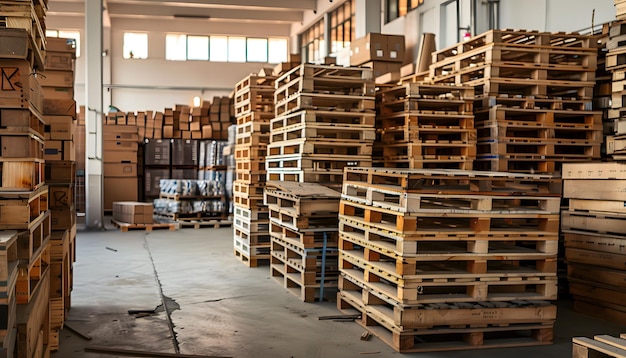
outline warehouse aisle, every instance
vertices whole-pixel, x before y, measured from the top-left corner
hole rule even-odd
[[[90,358],[123,356],[83,352],[87,346],[174,353],[177,345],[181,354],[242,357],[372,357],[409,356],[396,353],[387,345],[373,337],[368,341],[359,340],[364,329],[354,322],[318,321],[319,316],[339,314],[334,303],[312,304],[304,303],[273,281],[267,267],[247,268],[233,254],[232,232],[231,228],[172,231],[160,230],[149,233],[138,231],[122,233],[111,228],[105,232],[78,232],[77,259],[74,270],[75,277],[72,307],[67,324],[94,339],[88,342],[66,328],[61,333],[60,351],[52,355],[57,358],[85,357]],[[526,357],[532,355],[546,357],[571,357],[571,337],[624,333],[626,328],[573,313],[566,301],[560,303],[554,345],[511,349],[419,354],[420,357]],[[129,315],[127,310],[155,310],[154,314],[144,313]],[[175,331],[176,339],[172,339],[171,330]]]

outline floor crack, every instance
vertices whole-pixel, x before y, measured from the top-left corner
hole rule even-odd
[[[161,282],[159,278],[158,274],[146,235],[144,238],[144,246],[148,253],[153,269],[156,281],[158,285],[159,293],[161,300],[161,305],[166,315],[169,330],[172,337],[172,341],[174,348],[175,354],[180,354],[180,350],[179,343],[177,339],[177,335],[174,329],[175,326],[172,320],[171,315],[172,311],[181,308],[173,299],[164,295]]]

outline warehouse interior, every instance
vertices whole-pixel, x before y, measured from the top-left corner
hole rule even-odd
[[[626,1],[622,0],[267,0],[0,0],[0,288],[0,357],[359,357],[364,356],[485,357],[626,357],[626,250],[626,121]]]

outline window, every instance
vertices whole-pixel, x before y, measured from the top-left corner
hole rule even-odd
[[[348,47],[355,36],[355,23],[354,19],[355,13],[355,7],[354,0],[348,0],[336,9],[329,13],[330,23],[330,37],[331,47],[330,52],[335,53],[346,47]]]
[[[268,40],[265,38],[248,38],[247,41],[246,56],[247,62],[268,62]]]
[[[300,42],[302,45],[301,51],[304,62],[321,63],[326,55],[324,36],[325,33],[324,28],[324,19],[322,18],[306,30],[300,35]]]
[[[209,60],[209,37],[205,36],[187,36],[187,52],[186,56],[188,60]]]
[[[216,62],[265,62],[275,63],[287,61],[288,53],[288,40],[285,38],[249,38],[238,36],[198,36],[174,34],[166,34],[166,60],[180,61],[191,60],[200,60]]]
[[[228,62],[246,62],[246,37],[228,37]]]
[[[440,37],[440,42],[442,47],[447,47],[455,44],[471,36],[471,5],[468,1],[451,0],[441,5],[441,25],[442,33]]]
[[[391,21],[399,17],[404,16],[411,10],[416,8],[424,3],[424,0],[387,0],[386,7],[386,14],[387,22]]]
[[[78,31],[62,30],[46,30],[46,36],[48,37],[63,38],[70,39],[74,39],[75,41],[76,57],[80,57],[80,32]]]
[[[224,62],[228,61],[228,36],[211,36],[210,47],[210,61],[220,62]]]
[[[123,58],[128,59],[144,59],[148,58],[148,33],[124,33],[123,42]]]
[[[288,43],[287,39],[281,38],[270,38],[268,46],[268,63],[276,63],[287,62],[288,58]]]
[[[177,60],[182,61],[186,60],[186,35],[166,34],[166,60],[171,60],[175,61]]]

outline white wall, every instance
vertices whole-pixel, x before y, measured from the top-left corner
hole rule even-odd
[[[235,84],[250,73],[257,72],[264,67],[273,67],[273,64],[255,63],[217,63],[205,61],[165,61],[165,37],[167,33],[175,33],[199,35],[225,35],[289,37],[291,26],[284,24],[232,23],[207,20],[157,20],[111,19],[110,46],[105,47],[109,54],[104,60],[105,73],[110,68],[110,76],[105,75],[104,84],[111,88],[104,92],[106,105],[110,97],[110,103],[124,111],[162,110],[177,104],[190,104],[195,95],[209,100],[214,96],[228,95],[234,88]],[[131,60],[123,59],[123,33],[128,31],[149,32],[149,58],[145,60]],[[46,19],[47,29],[79,30],[84,40],[84,18],[77,16],[66,17],[50,17]],[[76,62],[75,97],[79,105],[84,105],[85,77],[85,57],[82,53]]]

